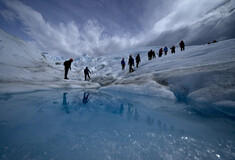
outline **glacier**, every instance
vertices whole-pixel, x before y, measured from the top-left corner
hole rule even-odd
[[[0,65],[2,69],[0,76],[0,159],[235,159],[235,138],[234,134],[235,106],[235,39],[232,39],[210,44],[188,46],[186,41],[186,50],[181,52],[177,45],[176,53],[151,60],[147,60],[147,52],[151,49],[158,51],[160,46],[143,47],[112,53],[98,57],[90,57],[85,53],[79,57],[75,58],[68,76],[70,80],[64,80],[64,57],[57,57],[43,52],[29,44],[0,30]],[[120,62],[123,57],[127,61],[131,53],[134,57],[139,53],[142,61],[133,73],[128,73],[128,66],[122,72]],[[91,71],[91,81],[84,81],[83,70],[87,65]]]
[[[170,98],[178,99],[183,98],[192,101],[218,105],[226,105],[235,106],[234,100],[235,90],[234,84],[235,80],[234,75],[235,48],[234,45],[235,41],[234,39],[222,41],[217,43],[191,46],[186,46],[186,50],[182,52],[176,46],[176,54],[167,53],[169,55],[149,61],[147,59],[147,52],[151,49],[158,51],[160,47],[158,46],[147,47],[112,53],[100,57],[92,58],[85,53],[76,59],[72,64],[72,69],[69,73],[70,80],[63,80],[64,71],[63,64],[65,57],[58,57],[47,55],[23,41],[7,34],[0,30],[0,51],[1,55],[0,64],[2,71],[0,77],[0,88],[2,93],[11,92],[20,92],[36,90],[43,90],[63,88],[75,88],[86,89],[91,88],[105,90],[111,89],[126,92],[131,92],[140,94],[155,95],[161,95]],[[127,63],[129,54],[136,55],[140,53],[142,61],[139,68],[133,73],[129,74],[127,65],[125,71],[122,71],[120,64],[121,58],[125,58]],[[83,70],[87,65],[92,73],[92,80],[88,82],[84,81],[84,75]],[[131,91],[129,88],[133,88]]]

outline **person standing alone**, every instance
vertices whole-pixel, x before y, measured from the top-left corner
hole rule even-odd
[[[89,75],[90,74],[92,73],[90,71],[87,66],[84,70],[85,78],[85,82],[87,80],[87,76],[90,80],[91,79]]]
[[[72,57],[70,60],[66,60],[64,63],[64,68],[65,72],[64,79],[68,79],[67,74],[68,76],[68,70],[70,69],[71,71],[71,64],[73,61]]]

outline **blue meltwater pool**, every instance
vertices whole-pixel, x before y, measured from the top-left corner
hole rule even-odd
[[[164,159],[162,160],[203,159],[207,160],[212,159],[235,159],[235,121],[234,116],[228,113],[235,113],[235,108],[224,108],[195,104],[190,104],[157,97],[136,95],[132,94],[111,92],[105,92],[97,90],[53,90],[49,91],[41,91],[26,93],[4,94],[0,94],[0,160],[29,160],[33,159],[38,160],[46,159],[51,160],[122,160],[151,160]]]

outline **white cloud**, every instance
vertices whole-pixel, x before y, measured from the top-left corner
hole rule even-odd
[[[154,22],[153,28],[149,30],[147,34],[146,33],[144,37],[145,41],[142,41],[147,45],[170,45],[177,44],[182,38],[188,42],[187,44],[201,44],[211,40],[212,38],[221,39],[219,40],[225,39],[232,36],[227,35],[232,32],[232,26],[222,24],[226,18],[226,22],[230,21],[229,25],[232,24],[231,14],[229,14],[230,7],[234,8],[234,1],[224,0],[176,0],[170,4],[171,10],[164,16],[159,20]],[[225,26],[221,28],[218,27],[211,31],[211,27],[214,23],[220,26]],[[218,34],[222,29],[225,34],[223,38]],[[224,13],[219,13],[222,9]],[[228,29],[228,32],[224,31]]]
[[[73,21],[71,21],[66,24],[61,22],[57,25],[47,22],[41,14],[30,7],[17,0],[3,0],[8,8],[10,10],[4,10],[1,14],[7,19],[12,21],[15,19],[19,19],[22,23],[24,27],[24,32],[28,34],[33,39],[35,44],[40,47],[44,51],[56,55],[61,55],[67,57],[76,57],[84,53],[91,55],[101,55],[120,50],[124,50],[124,49],[147,45],[158,45],[160,41],[166,46],[170,39],[170,43],[178,42],[184,36],[188,36],[187,40],[193,42],[192,39],[196,39],[200,36],[198,32],[202,26],[198,25],[209,11],[221,4],[229,0],[176,0],[169,3],[171,9],[169,11],[166,15],[162,15],[160,20],[153,17],[146,18],[142,23],[152,24],[152,27],[146,26],[147,29],[140,30],[138,34],[131,36],[127,33],[125,34],[115,35],[115,31],[110,35],[106,34],[105,26],[100,25],[96,19],[89,20],[84,24],[79,26]],[[179,29],[188,30],[193,33],[191,36],[184,33],[177,33]],[[210,18],[211,21],[219,21],[222,17],[217,14],[217,18],[213,20],[213,16],[217,13],[211,13]],[[162,33],[166,33],[166,31],[175,35],[166,35],[166,37],[161,37]],[[159,10],[152,12],[158,14],[162,10]],[[159,5],[154,0],[155,5]],[[154,8],[154,3],[150,7]],[[161,9],[167,11],[164,7]],[[149,23],[146,21],[153,21]],[[131,33],[131,27],[129,29]]]
[[[14,12],[7,10],[1,9],[0,11],[0,15],[2,15],[2,16],[5,20],[9,22],[13,22],[15,20],[16,14],[15,16]]]
[[[108,53],[114,50],[121,50],[132,44],[134,45],[135,41],[128,43],[130,38],[126,36],[121,37],[116,35],[111,37],[104,34],[104,28],[95,20],[88,20],[84,25],[84,26],[79,28],[77,24],[72,21],[67,24],[61,23],[57,25],[53,25],[46,21],[40,13],[25,5],[21,2],[16,0],[12,1],[5,0],[7,7],[16,14],[18,19],[22,22],[25,27],[24,32],[34,39],[34,43],[38,46],[43,50],[50,53],[50,54],[66,56],[78,56],[84,53],[87,53],[91,55],[99,55]]]
[[[174,5],[171,12],[162,19],[160,21],[156,22],[153,29],[155,33],[160,33],[164,32],[168,30],[175,30],[184,27],[192,25],[197,19],[201,17],[209,11],[217,6],[223,2],[228,1],[226,0],[179,0],[172,4],[173,5]]]

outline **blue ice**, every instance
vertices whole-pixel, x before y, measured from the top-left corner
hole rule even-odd
[[[217,108],[200,105],[201,104],[193,105],[187,104],[157,97],[134,95],[130,94],[110,92],[102,92],[98,90],[53,90],[49,91],[41,91],[26,93],[4,94],[0,94],[0,159],[8,160],[37,159],[74,160],[72,159],[87,160],[104,160],[108,159],[119,160],[153,160],[160,159],[167,160],[172,159],[176,160],[189,159],[235,159],[235,132],[234,117]]]

